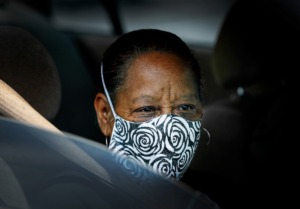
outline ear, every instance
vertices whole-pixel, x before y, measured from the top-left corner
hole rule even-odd
[[[105,136],[111,136],[112,131],[114,122],[113,121],[113,115],[107,99],[105,95],[102,93],[97,93],[95,98],[94,101],[94,107],[96,111],[98,123],[100,128],[102,132]]]

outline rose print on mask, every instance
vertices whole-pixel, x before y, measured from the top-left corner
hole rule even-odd
[[[134,129],[133,130],[130,134],[131,140],[132,138],[134,148],[135,148],[141,157],[146,160],[150,160],[152,156],[162,152],[164,148],[164,143],[162,143],[163,138],[162,137],[162,132],[156,128],[153,124],[145,123],[143,123],[137,126],[139,127]]]
[[[133,157],[132,153],[128,150],[127,149],[123,149],[113,155],[115,161],[119,166],[120,164],[121,169],[135,177],[137,178],[133,178],[133,180],[137,180],[139,184],[145,183],[146,184],[150,182],[151,182],[151,177],[155,174],[152,172],[148,171],[137,165],[136,161],[137,161],[137,159]],[[138,160],[140,163],[144,162],[142,160]],[[139,181],[142,179],[144,181]],[[146,166],[145,163],[144,166]]]
[[[190,162],[193,156],[194,152],[194,151],[191,146],[190,148],[188,145],[188,148],[187,146],[185,150],[180,156],[180,157],[177,162],[177,171],[180,173],[184,172],[187,167],[186,165],[191,163]]]
[[[178,180],[182,177],[193,157],[200,139],[200,130],[201,124],[200,120],[196,121],[189,121],[179,116],[170,114],[166,114],[157,117],[149,121],[141,123],[130,122],[116,115],[116,119],[109,146],[111,150],[127,156],[132,159],[133,159],[166,177]]]
[[[174,152],[175,156],[173,157],[179,157],[179,154],[182,153],[188,143],[188,139],[189,135],[188,133],[190,128],[186,120],[185,119],[178,116],[174,117],[167,117],[165,118],[165,122],[163,128],[163,132],[166,133],[167,137],[166,144],[167,148],[172,152]]]
[[[118,118],[115,119],[115,128],[117,133],[118,133],[115,138],[116,142],[121,143],[128,143],[129,139],[128,134],[129,130],[129,126],[130,124],[126,121],[125,121],[118,117]]]
[[[164,155],[156,155],[156,156],[152,158],[149,162],[149,166],[155,171],[164,176],[168,178],[174,178],[176,177],[175,173],[175,169],[173,167],[172,160],[168,158]]]

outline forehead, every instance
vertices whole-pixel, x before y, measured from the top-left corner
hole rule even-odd
[[[128,69],[124,84],[122,85],[117,94],[117,103],[125,99],[129,101],[130,99],[134,100],[136,97],[140,98],[144,95],[161,100],[163,98],[169,100],[175,100],[180,97],[184,97],[187,95],[193,95],[197,98],[197,85],[194,74],[192,72],[179,57],[173,54],[164,52],[152,51],[141,55],[132,61]]]
[[[174,80],[182,80],[186,79],[190,80],[194,77],[191,69],[187,66],[186,66],[184,61],[180,58],[174,54],[167,52],[154,51],[150,51],[139,56],[134,60],[131,63],[128,69],[126,78],[125,80],[127,85],[134,83],[141,83],[152,82],[159,83],[166,79],[170,78]]]

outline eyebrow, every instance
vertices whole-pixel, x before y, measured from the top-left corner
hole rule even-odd
[[[151,97],[153,96],[143,94],[143,95],[136,97],[134,97],[132,101],[134,102],[132,103],[134,103],[140,100],[145,99],[151,100],[155,100],[155,98]]]
[[[137,102],[137,101],[145,99],[148,100],[152,101],[156,100],[155,98],[149,95],[143,94],[143,95],[133,98],[133,103]],[[195,94],[191,94],[193,93],[185,95],[184,95],[179,98],[184,100],[188,99],[199,99],[197,95]]]

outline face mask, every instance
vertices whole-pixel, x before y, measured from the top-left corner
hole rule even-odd
[[[182,177],[193,159],[196,149],[200,139],[201,121],[190,121],[176,115],[170,114],[164,114],[142,123],[137,123],[125,120],[116,114],[114,110],[109,96],[105,86],[104,80],[102,74],[102,81],[106,95],[112,110],[115,120],[114,126],[109,145],[109,149],[119,154],[125,155],[158,173],[168,178],[178,180]]]
[[[125,155],[135,160],[160,174],[169,178],[179,180],[187,169],[191,162],[196,150],[200,137],[200,128],[201,124],[200,121],[188,121],[182,117],[170,114],[165,114],[143,123],[136,123],[128,121],[117,115],[116,114],[114,128],[110,141],[109,148],[115,152]]]

